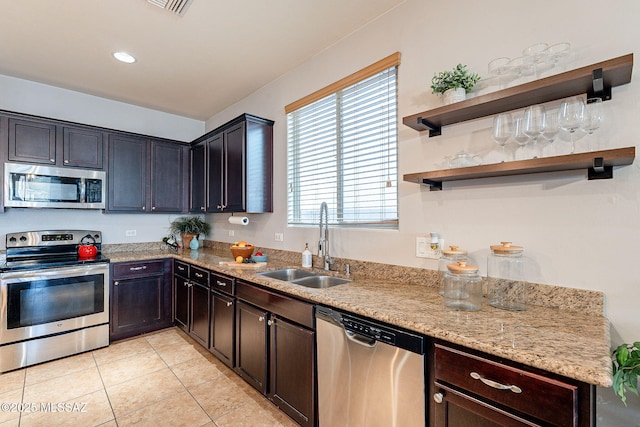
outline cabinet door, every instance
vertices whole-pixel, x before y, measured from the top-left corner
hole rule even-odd
[[[92,129],[63,126],[63,166],[70,166],[97,169],[103,169],[104,135],[101,131]]]
[[[225,142],[225,156],[224,179],[224,193],[223,198],[226,212],[243,212],[246,210],[245,201],[246,176],[245,171],[245,123],[242,122],[224,132]]]
[[[186,211],[186,187],[185,183],[187,170],[186,163],[187,147],[179,144],[159,141],[151,141],[151,212],[169,212],[178,213]]]
[[[269,397],[280,409],[286,413],[302,426],[313,426],[315,422],[314,402],[315,398],[315,333],[276,316],[272,316],[270,328],[270,357],[271,363],[269,393]]]
[[[140,138],[111,134],[109,140],[109,169],[108,180],[109,184],[108,193],[108,211],[125,211],[142,212],[146,211],[147,153],[147,140]]]
[[[174,323],[187,332],[189,327],[190,291],[189,292],[190,283],[188,279],[176,275],[174,278]]]
[[[498,409],[486,403],[466,395],[453,390],[448,391],[440,388],[436,388],[433,398],[437,404],[432,406],[433,414],[434,427],[455,427],[462,426],[485,427],[509,427],[540,426],[543,424],[538,424],[518,417],[503,410]]]
[[[211,320],[210,351],[228,366],[234,368],[235,321],[235,298],[211,291]]]
[[[111,305],[110,340],[115,340],[152,331],[170,324],[170,310],[168,317],[166,307],[170,308],[170,304],[167,304],[167,294],[169,294],[168,302],[170,303],[170,289],[166,288],[163,276],[153,276],[130,279],[114,280],[111,292]]]
[[[190,288],[191,292],[191,299],[190,322],[189,332],[191,336],[203,346],[207,349],[209,346],[209,315],[210,311],[209,306],[209,289],[206,287],[193,282]]]
[[[13,118],[9,118],[8,122],[9,130],[9,136],[8,143],[9,147],[8,160],[53,165],[56,163],[56,128],[55,124]]]
[[[223,195],[224,152],[224,141],[223,132],[207,140],[207,156],[208,186],[207,209],[208,212],[221,212],[224,210]]]
[[[238,300],[236,308],[236,372],[251,385],[263,394],[267,392],[267,320],[266,322],[267,312]]]
[[[206,148],[207,150],[206,142],[202,142],[192,147],[190,151],[190,173],[191,179],[189,211],[193,213],[202,213],[206,211]]]

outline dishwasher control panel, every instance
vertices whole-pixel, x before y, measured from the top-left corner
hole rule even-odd
[[[396,337],[392,331],[383,329],[377,325],[374,325],[361,319],[355,319],[343,314],[342,319],[342,323],[345,329],[347,330],[388,344],[395,345]]]

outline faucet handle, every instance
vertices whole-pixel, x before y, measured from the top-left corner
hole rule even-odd
[[[350,276],[351,272],[350,274],[350,264],[346,263],[348,264],[345,264],[345,274],[346,276]]]

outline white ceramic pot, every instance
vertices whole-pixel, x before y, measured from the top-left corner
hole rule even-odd
[[[466,92],[464,88],[454,88],[452,89],[446,90],[443,94],[442,100],[444,105],[448,105],[457,102],[462,101],[466,99]]]

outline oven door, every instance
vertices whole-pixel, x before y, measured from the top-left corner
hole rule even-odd
[[[60,333],[91,326],[109,323],[109,265],[105,263],[97,263],[88,265],[1,273],[0,278],[0,345]]]

